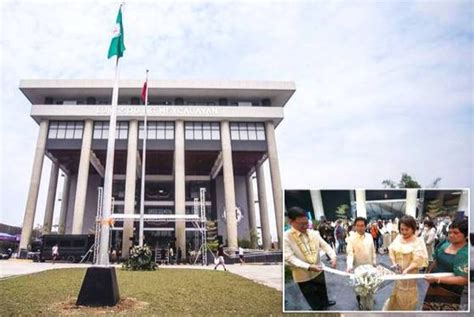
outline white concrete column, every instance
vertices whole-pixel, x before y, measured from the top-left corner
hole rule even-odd
[[[89,167],[90,163],[91,149],[92,138],[93,128],[93,121],[89,119],[85,120],[81,151],[78,174],[77,179],[77,185],[75,199],[74,209],[72,230],[72,234],[81,234],[82,232],[85,209],[87,189],[88,185]]]
[[[356,194],[356,210],[357,208],[356,216],[358,217],[362,217],[367,218],[366,201],[365,189],[357,189],[355,190]]]
[[[64,173],[64,179],[62,195],[61,202],[61,208],[59,220],[58,233],[61,234],[65,234],[66,225],[66,221],[68,205],[69,194],[70,184],[70,179],[68,175]]]
[[[127,162],[126,173],[125,190],[124,213],[133,215],[135,212],[135,199],[136,179],[137,157],[138,127],[138,120],[131,120],[129,123],[128,146],[127,151]],[[122,257],[128,258],[129,254],[129,250],[132,244],[130,240],[133,236],[134,221],[132,219],[124,220],[122,242]]]
[[[271,238],[269,218],[268,214],[268,210],[265,181],[264,174],[263,164],[261,164],[256,167],[256,173],[258,194],[258,198],[260,214],[261,234],[262,232],[263,249],[267,250],[271,249],[271,245],[272,243]]]
[[[465,190],[462,190],[458,205],[457,211],[459,212],[464,211],[465,216],[467,217],[470,215],[469,204],[469,192],[466,188]]]
[[[267,121],[265,124],[266,136],[268,152],[268,156],[271,176],[273,197],[274,206],[277,230],[278,240],[279,249],[282,250],[283,240],[283,196],[280,172],[278,158],[276,141],[273,121]]]
[[[232,153],[230,131],[230,125],[228,121],[221,121],[221,141],[223,164],[223,175],[225,199],[226,222],[227,226],[227,239],[228,247],[236,251],[238,247],[238,236],[236,214],[235,191],[235,187],[233,170]]]
[[[416,218],[417,198],[418,189],[407,189],[406,192],[406,210],[405,214],[413,217]]]
[[[39,126],[39,130],[35,152],[29,189],[25,210],[24,218],[21,235],[20,245],[19,245],[21,257],[26,256],[25,250],[26,251],[31,238],[36,210],[38,195],[39,191],[45,151],[48,132],[48,120],[42,120]]]
[[[185,191],[185,150],[184,127],[184,122],[180,120],[175,122],[175,142],[174,165],[175,191],[175,214],[180,215],[185,215],[185,204],[186,200]],[[177,221],[175,225],[176,247],[175,254],[177,254],[177,248],[180,247],[183,255],[186,255],[186,246],[185,221]]]
[[[47,197],[44,217],[42,234],[47,234],[51,232],[51,230],[53,219],[55,203],[56,194],[58,177],[59,167],[59,162],[53,160],[51,167],[50,177]]]
[[[254,249],[257,247],[257,239],[258,241],[257,232],[256,220],[255,209],[255,199],[253,185],[253,177],[252,175],[248,175],[246,181],[247,196],[248,208],[249,228],[251,248]]]
[[[321,192],[320,190],[310,190],[310,194],[312,202],[314,212],[315,216],[315,220],[319,222],[321,218],[325,216],[324,211]]]

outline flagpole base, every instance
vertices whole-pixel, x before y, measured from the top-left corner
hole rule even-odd
[[[95,307],[102,306],[115,306],[120,299],[118,284],[116,274],[115,267],[104,267],[94,266],[88,268],[82,284],[76,305],[91,306]]]

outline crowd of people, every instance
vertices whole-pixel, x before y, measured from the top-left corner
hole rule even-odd
[[[356,231],[354,226],[355,222],[347,219],[341,219],[334,221],[328,221],[323,217],[319,224],[308,223],[309,228],[317,230],[322,238],[336,251],[336,254],[345,254],[348,240]],[[416,228],[415,235],[423,240],[427,249],[430,261],[432,261],[432,256],[434,249],[441,241],[446,241],[449,230],[449,226],[452,221],[451,217],[447,216],[434,219],[426,217],[421,221],[416,220]],[[398,216],[393,219],[379,219],[368,222],[366,226],[365,231],[371,235],[375,249],[377,254],[386,254],[390,245],[395,239],[399,233],[399,220]]]
[[[324,272],[321,265],[320,252],[324,252],[330,264],[334,269],[341,254],[346,254],[346,271],[351,273],[359,266],[368,264],[375,266],[379,263],[381,254],[387,254],[393,271],[402,275],[418,273],[425,273],[425,281],[429,284],[423,303],[418,303],[417,279],[401,279],[394,282],[392,292],[383,305],[383,310],[392,311],[406,310],[413,311],[419,306],[423,310],[453,311],[460,310],[461,297],[464,289],[468,282],[468,218],[441,217],[434,219],[426,218],[419,220],[407,215],[393,219],[369,221],[361,216],[352,221],[342,220],[331,222],[324,219],[317,225],[313,225],[309,220],[305,211],[297,206],[287,210],[290,228],[285,231],[285,264],[291,268],[293,279],[298,285],[307,302],[313,310],[324,310],[336,303],[328,298]],[[452,273],[452,276],[440,277],[431,273]]]

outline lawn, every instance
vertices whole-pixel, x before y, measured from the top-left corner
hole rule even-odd
[[[107,313],[126,315],[145,315],[169,313],[190,314],[215,314],[232,313],[270,315],[281,314],[281,307],[282,293],[276,290],[256,283],[231,273],[219,271],[175,269],[161,269],[150,272],[133,272],[117,269],[117,274],[121,298],[127,298],[143,303],[137,307],[120,311],[108,310]],[[62,310],[67,302],[71,307],[76,300],[86,269],[58,269],[9,279],[0,281],[0,307],[1,315],[56,315],[68,313],[75,313],[89,315],[104,312],[98,311],[75,309],[68,311]]]

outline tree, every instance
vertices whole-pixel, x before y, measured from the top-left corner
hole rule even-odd
[[[401,179],[397,184],[397,182],[390,179],[386,179],[382,181],[382,185],[386,188],[420,188],[422,187],[413,177],[406,173],[402,173]],[[438,177],[428,186],[425,187],[427,188],[437,188],[442,178]]]
[[[347,204],[343,204],[339,206],[338,206],[336,210],[336,218],[339,219],[347,219],[347,213],[349,209],[349,206]]]
[[[441,180],[440,176],[439,178],[438,176],[432,183],[429,187],[430,188],[438,188],[438,185]]]
[[[384,186],[384,188],[396,188],[396,185],[394,181],[389,179],[385,179],[387,180],[383,180],[382,183]]]
[[[437,217],[441,215],[442,211],[442,201],[438,199],[436,199],[429,201],[427,204],[427,210],[426,215],[430,217],[431,219],[435,219]]]
[[[399,188],[421,188],[421,185],[409,175],[407,173],[403,173],[400,181],[398,185]]]

